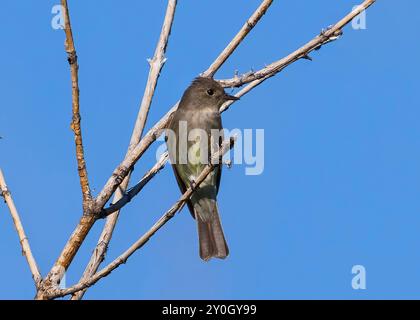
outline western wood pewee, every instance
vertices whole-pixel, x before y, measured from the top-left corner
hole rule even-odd
[[[211,78],[197,77],[184,93],[177,109],[167,129],[166,138],[170,160],[180,189],[184,193],[189,186],[194,185],[196,179],[208,163],[213,153],[217,151],[223,138],[223,131],[221,117],[219,110],[223,103],[229,100],[236,100],[240,98],[226,94],[222,86]],[[216,199],[220,183],[222,166],[218,163],[215,168],[193,193],[187,204],[192,215],[197,221],[200,250],[200,257],[206,261],[212,257],[225,258],[229,252],[223,232],[218,211],[217,201]]]

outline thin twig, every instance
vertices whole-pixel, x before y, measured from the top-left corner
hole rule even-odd
[[[79,282],[83,282],[93,276],[97,271],[99,266],[103,261],[116,224],[119,211],[135,197],[143,188],[164,166],[168,158],[168,154],[165,152],[160,159],[143,177],[138,184],[137,184],[126,193],[122,193],[122,190],[118,189],[118,194],[114,198],[119,200],[108,208],[103,209],[97,218],[99,219],[107,217],[107,220],[89,262]],[[87,288],[84,289],[77,292],[72,295],[71,300],[81,300]]]
[[[110,274],[114,270],[122,264],[124,264],[131,255],[149,241],[152,236],[171,219],[172,219],[179,210],[191,196],[191,195],[214,169],[216,165],[220,163],[223,156],[229,149],[233,147],[236,137],[232,137],[228,140],[223,142],[218,152],[212,156],[210,163],[206,166],[197,178],[194,185],[189,187],[183,195],[179,199],[153,226],[128,249],[116,259],[94,275],[92,277],[69,288],[61,290],[57,290],[48,298],[55,298],[64,296],[82,290],[91,286],[104,277]]]
[[[319,50],[322,46],[339,38],[342,34],[342,28],[352,21],[357,16],[373,4],[374,4],[376,0],[366,0],[360,5],[334,25],[323,31],[317,36],[306,44],[284,58],[274,62],[259,71],[254,72],[250,72],[240,77],[235,77],[231,79],[218,80],[221,85],[225,87],[239,87],[247,83],[269,76],[273,76],[294,62],[301,59],[308,59],[310,53],[315,50]]]
[[[168,153],[164,152],[160,158],[156,163],[143,177],[135,186],[131,188],[115,203],[111,204],[108,208],[104,208],[101,212],[98,217],[100,219],[104,218],[115,212],[120,210],[132,200],[155,175],[161,170],[162,170],[168,160]]]
[[[273,0],[264,0],[256,10],[251,16],[245,23],[241,29],[232,40],[225,48],[211,65],[201,76],[208,77],[213,77],[217,71],[224,63],[235,50],[248,34],[256,25],[272,4]]]
[[[159,136],[163,132],[173,114],[176,110],[178,106],[178,103],[170,109],[165,116],[158,121],[146,134],[136,146],[129,152],[121,163],[114,171],[99,194],[96,199],[96,203],[98,207],[103,208],[117,188],[133,167],[138,160],[148,148]]]
[[[36,295],[35,299],[40,300],[44,300],[48,298],[50,292],[54,291],[57,288],[67,269],[73,260],[84,240],[96,221],[96,217],[93,215],[82,215],[76,227],[56,261],[46,277],[43,281]]]
[[[79,102],[78,65],[78,59],[74,43],[70,18],[68,9],[67,0],[61,0],[62,7],[64,12],[65,27],[64,29],[66,37],[65,43],[65,47],[68,57],[68,62],[70,66],[72,87],[72,111],[73,115],[72,119],[71,128],[74,132],[78,170],[83,197],[83,207],[85,214],[89,209],[89,204],[92,198],[89,183],[84,153],[81,125],[80,106]]]
[[[83,215],[78,224],[54,265],[43,282],[36,295],[35,299],[44,299],[47,292],[58,285],[67,269],[96,220],[92,213],[93,206],[86,165],[84,154],[81,126],[81,121],[79,100],[78,67],[77,55],[74,43],[70,18],[67,0],[61,0],[65,23],[65,49],[67,53],[71,72],[72,90],[72,109],[73,115],[71,127],[74,133],[76,149],[76,155],[78,166],[78,171],[83,197]]]
[[[149,60],[150,68],[148,78],[139,111],[130,142],[129,147],[127,152],[130,152],[140,140],[143,133],[159,76],[162,69],[166,61],[165,54],[174,19],[177,2],[176,0],[169,0],[167,6],[166,12],[160,35],[153,58]],[[92,276],[97,270],[104,258],[116,224],[119,216],[119,210],[114,210],[112,215],[106,213],[107,219],[100,236],[97,245],[83,274],[81,280],[82,281]],[[121,203],[121,199],[127,188],[131,177],[131,171],[124,179],[114,196],[113,203]],[[85,289],[72,296],[71,300],[79,300],[84,296]]]
[[[176,0],[169,0],[168,3],[164,20],[160,36],[153,58],[148,60],[150,67],[148,78],[141,104],[136,124],[133,133],[134,139],[130,145],[135,145],[137,140],[139,140],[143,132],[153,97],[161,71],[167,59],[165,57],[165,53],[174,19],[177,2]]]
[[[13,222],[17,232],[22,250],[22,253],[25,257],[29,266],[36,288],[38,289],[42,280],[42,277],[34,257],[31,250],[28,239],[26,235],[19,215],[10,192],[7,186],[2,170],[0,168],[0,194],[4,199],[8,207],[13,220]]]

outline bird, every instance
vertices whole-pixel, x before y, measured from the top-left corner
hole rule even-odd
[[[219,147],[223,139],[223,130],[222,121],[219,109],[225,102],[240,99],[235,96],[227,94],[219,83],[210,77],[196,77],[185,91],[175,112],[166,129],[166,142],[170,161],[180,190],[183,194],[189,187],[195,187],[195,181],[206,166],[212,155],[212,150]],[[192,216],[196,220],[199,242],[199,254],[202,260],[207,261],[213,257],[223,259],[228,256],[229,251],[222,227],[217,202],[217,196],[220,184],[222,169],[221,164],[216,164],[215,168],[195,190],[187,202],[187,205]],[[214,138],[215,132],[220,134]]]

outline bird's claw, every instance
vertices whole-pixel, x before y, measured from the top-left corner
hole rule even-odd
[[[190,187],[193,191],[197,186],[196,182],[194,181],[196,180],[191,180]]]

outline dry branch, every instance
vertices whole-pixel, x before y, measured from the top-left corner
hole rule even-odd
[[[211,65],[201,76],[208,77],[213,77],[217,71],[224,63],[228,58],[235,50],[248,34],[256,25],[272,4],[273,0],[264,0],[252,15],[245,23],[241,29],[232,40],[225,48],[217,58]]]
[[[78,224],[54,265],[43,282],[36,295],[36,299],[44,299],[47,292],[58,285],[67,269],[93,225],[96,219],[92,214],[92,198],[88,178],[84,153],[81,126],[81,121],[79,100],[78,67],[77,54],[75,48],[67,0],[61,0],[65,24],[65,49],[67,53],[71,72],[72,90],[72,109],[73,115],[71,127],[74,133],[76,149],[76,155],[78,166],[78,171],[83,197],[83,215]]]
[[[146,122],[160,73],[166,61],[165,54],[174,19],[177,2],[176,0],[169,0],[167,6],[166,12],[160,36],[155,51],[153,58],[148,60],[150,67],[147,83],[144,92],[142,100],[127,152],[130,152],[140,140],[143,133]],[[81,281],[91,277],[97,270],[101,262],[103,261],[116,224],[119,216],[119,210],[114,210],[112,216],[110,212],[105,215],[108,217],[90,260],[82,276]],[[114,196],[113,203],[121,203],[121,199],[127,189],[131,176],[131,171],[124,179],[118,189]],[[72,296],[71,300],[79,300],[84,296],[85,289]]]
[[[99,215],[98,218],[102,219],[106,217],[115,212],[120,210],[132,200],[143,188],[165,165],[168,160],[168,154],[169,153],[165,152],[156,163],[143,177],[135,186],[131,188],[115,203],[111,204],[108,208],[104,208]]]
[[[240,87],[247,83],[260,79],[273,76],[294,62],[303,58],[308,59],[311,52],[319,49],[324,45],[339,38],[342,34],[342,28],[352,21],[357,16],[373,4],[377,0],[366,0],[346,16],[334,25],[324,30],[317,36],[300,48],[282,59],[272,63],[264,68],[256,72],[250,72],[240,77],[235,77],[231,79],[219,80],[220,84],[225,87]]]
[[[72,114],[73,112],[71,127],[74,133],[78,171],[83,197],[83,207],[85,214],[89,209],[89,204],[92,198],[90,189],[84,153],[81,124],[78,76],[78,59],[74,43],[69,13],[68,9],[67,0],[61,0],[61,2],[64,13],[65,28],[64,29],[66,37],[65,43],[65,47],[68,57],[68,62],[70,66],[72,89]]]
[[[25,257],[29,266],[34,281],[37,289],[40,285],[42,278],[40,272],[31,250],[28,239],[26,235],[19,215],[10,192],[7,186],[2,170],[0,168],[0,194],[4,199],[8,207],[13,220],[13,222],[17,232],[22,250],[22,253]]]
[[[177,212],[182,208],[186,201],[190,198],[192,194],[213,170],[217,164],[222,163],[222,156],[233,147],[236,137],[232,137],[228,140],[223,142],[218,152],[213,155],[210,162],[203,170],[197,178],[193,186],[190,186],[180,198],[151,228],[121,255],[93,276],[92,277],[69,288],[53,292],[49,298],[57,298],[83,290],[91,286],[104,277],[110,274],[114,270],[122,264],[124,264],[131,255],[146,244],[155,233],[171,219],[172,219]]]

